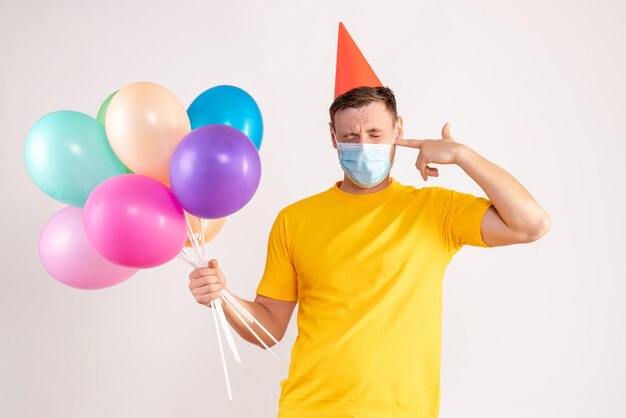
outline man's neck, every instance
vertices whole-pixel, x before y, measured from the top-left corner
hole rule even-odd
[[[344,174],[344,179],[339,186],[341,190],[348,193],[362,195],[374,193],[384,189],[391,184],[391,180],[389,175],[379,184],[373,187],[369,188],[363,188],[358,186],[351,181],[348,176]]]

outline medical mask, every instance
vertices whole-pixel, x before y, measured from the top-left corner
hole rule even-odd
[[[381,183],[389,173],[393,163],[390,159],[390,152],[395,136],[396,129],[394,127],[394,133],[390,143],[384,144],[372,144],[346,143],[336,142],[341,166],[343,170],[354,183],[364,188],[371,188]],[[335,139],[337,137],[335,132]]]

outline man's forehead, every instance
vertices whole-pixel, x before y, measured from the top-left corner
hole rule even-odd
[[[362,131],[381,130],[387,129],[393,125],[393,116],[386,108],[384,104],[375,102],[367,106],[356,108],[347,108],[340,111],[335,114],[335,122],[337,130],[348,131],[357,133]],[[381,106],[370,106],[376,103]]]

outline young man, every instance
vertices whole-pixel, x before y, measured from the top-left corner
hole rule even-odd
[[[236,297],[277,339],[282,338],[297,303],[298,334],[293,348],[288,377],[280,383],[279,417],[397,417],[434,418],[439,410],[442,281],[447,264],[463,245],[487,247],[531,242],[543,236],[550,228],[550,217],[511,175],[452,137],[449,124],[444,125],[441,139],[403,139],[402,117],[398,116],[393,91],[382,86],[341,23],[335,97],[330,109],[330,135],[345,177],[327,190],[294,203],[279,211],[270,233],[265,270],[254,302]],[[417,188],[399,183],[389,175],[397,145],[419,149],[416,166],[424,180],[439,173],[428,164],[456,164],[481,186],[489,199],[440,187]],[[195,269],[190,276],[190,288],[197,301],[208,306],[226,286],[225,276],[214,259],[207,268]],[[228,321],[245,340],[261,346],[230,310],[229,305],[224,305]],[[255,330],[270,347],[273,342],[255,326]]]

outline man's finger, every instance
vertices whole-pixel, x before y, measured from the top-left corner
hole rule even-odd
[[[189,276],[190,279],[197,279],[207,275],[212,275],[217,274],[217,270],[213,268],[203,267],[205,268],[198,268],[193,271]]]
[[[429,176],[438,177],[438,169],[433,167],[426,166],[427,175]]]
[[[426,139],[395,139],[397,140],[393,143],[396,145],[402,146],[419,149],[421,147],[424,142],[429,141]]]
[[[442,129],[442,138],[445,139],[453,140],[452,136],[451,135],[450,128],[451,126],[449,122],[446,122],[446,123]]]
[[[420,152],[417,159],[416,164],[417,169],[419,170],[421,175],[424,180],[425,182],[426,180],[426,175],[425,170],[426,164],[423,159],[422,157],[422,153]]]

